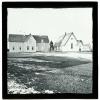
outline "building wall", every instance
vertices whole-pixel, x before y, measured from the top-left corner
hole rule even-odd
[[[22,52],[23,50],[23,43],[19,42],[9,42],[9,52]],[[21,51],[20,48],[20,47],[22,47]]]
[[[80,51],[80,53],[83,49],[83,46],[81,42],[77,44],[78,46],[78,51]]]
[[[90,47],[88,46],[83,46],[82,51],[91,51]]]
[[[24,42],[23,46],[24,44],[24,52],[36,52],[36,40],[31,36],[29,40],[26,42]]]
[[[31,36],[28,41],[24,42],[9,42],[9,51],[12,52],[36,52],[36,40]],[[28,48],[30,49],[27,49]],[[32,48],[33,48],[33,49],[32,50]]]
[[[71,35],[71,37],[68,39],[68,37],[65,37],[61,44],[59,47],[57,46],[55,47],[55,51],[78,51],[78,52],[81,52],[81,51],[92,51],[92,49],[91,46],[89,44],[87,45],[82,44],[82,42],[76,40],[76,38],[74,37],[74,35]],[[67,41],[68,40],[68,41]],[[67,43],[66,42],[67,42]]]
[[[36,46],[36,51],[47,52],[48,52],[50,48],[49,43],[37,43]]]

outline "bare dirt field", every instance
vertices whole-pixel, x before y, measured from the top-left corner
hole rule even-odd
[[[86,94],[88,93],[92,93],[92,54],[90,53],[67,53],[62,54],[58,53],[34,53],[36,54],[31,53],[27,54],[17,53],[9,53],[8,56],[8,68],[7,72],[8,82],[8,93],[11,94],[26,94],[45,93],[82,93]],[[74,55],[73,57],[71,56]],[[85,58],[84,56],[85,54]]]

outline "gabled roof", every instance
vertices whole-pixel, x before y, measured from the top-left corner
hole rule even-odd
[[[65,46],[70,38],[72,34],[76,40],[77,40],[73,32],[69,33],[68,32],[65,39],[65,43],[62,44],[62,46]]]
[[[33,36],[35,39],[37,43],[41,43],[42,39],[44,43],[49,43],[49,41],[48,36],[42,35],[44,36],[37,35],[33,35]]]
[[[66,35],[66,32],[65,34],[59,37],[57,41],[56,41],[54,46],[58,46],[58,48],[61,44]]]
[[[24,35],[19,35],[13,34],[9,34],[9,42],[24,42],[26,38]]]
[[[83,46],[83,41],[81,40],[77,40],[78,45],[80,42]]]
[[[73,33],[74,32],[69,33],[66,33],[62,36],[59,38],[58,37],[57,43],[56,41],[54,46],[59,46],[57,47],[62,46],[66,45],[66,44],[71,36],[73,34],[76,40],[77,40],[74,34]]]
[[[13,34],[9,34],[9,42],[24,42],[28,40],[31,35],[32,34],[28,35],[19,35]],[[44,43],[49,43],[49,41],[48,36],[42,36],[36,35],[32,35],[36,41],[36,43],[41,43],[42,39]]]

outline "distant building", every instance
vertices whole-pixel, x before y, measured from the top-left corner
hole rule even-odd
[[[44,36],[34,35],[29,34],[31,35],[23,35],[9,34],[8,47],[9,45],[8,50],[9,48],[9,52],[33,52],[40,51],[45,52],[49,50],[49,41],[48,36]]]
[[[77,39],[73,32],[71,33],[65,33],[64,35],[60,36],[58,40],[55,42],[54,47],[56,51],[90,51],[90,47],[88,46],[86,46],[84,45],[82,40],[77,40]]]
[[[77,51],[82,51],[83,49],[83,47],[84,45],[82,40],[77,40],[77,49],[78,47]]]
[[[42,35],[44,36],[34,35],[33,36],[36,41],[36,51],[38,51],[42,52],[40,51],[45,52],[49,51],[50,47],[49,44],[49,40],[48,36],[46,36]]]
[[[92,51],[92,46],[91,48],[90,44],[86,44],[84,45],[83,46],[82,52],[83,51]]]

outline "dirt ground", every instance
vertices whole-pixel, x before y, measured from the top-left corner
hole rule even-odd
[[[72,57],[73,53],[71,56],[67,56],[70,54],[63,54],[61,57],[61,54],[58,54],[54,55],[53,53],[49,54],[50,53],[45,54],[41,53],[32,54],[19,54],[12,53],[14,54],[9,54],[8,59],[8,68],[7,72],[8,82],[8,93],[11,94],[25,94],[44,93],[82,93],[86,94],[88,93],[92,93],[92,55],[87,53],[87,58],[82,55],[85,55],[81,53],[80,55],[76,53],[73,54],[78,56],[74,57],[76,56]],[[25,56],[27,55],[27,57]],[[85,54],[86,56],[86,53]],[[29,56],[30,55],[32,56]]]

